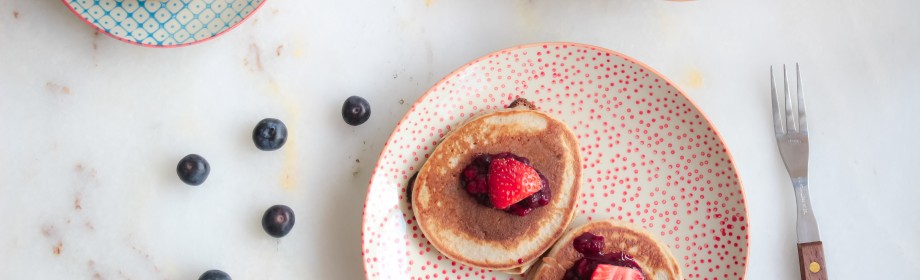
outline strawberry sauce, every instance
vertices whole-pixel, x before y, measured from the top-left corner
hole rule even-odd
[[[539,171],[533,168],[539,176],[543,184],[538,191],[512,204],[508,207],[504,209],[499,209],[494,206],[493,198],[490,194],[490,183],[489,185],[490,166],[494,160],[501,159],[512,159],[532,168],[528,159],[508,152],[496,154],[485,154],[477,155],[472,162],[464,168],[459,177],[461,185],[478,203],[484,206],[496,209],[520,216],[525,216],[537,208],[547,205],[551,199],[551,189],[549,188],[548,181]],[[494,193],[494,188],[491,193]]]
[[[605,246],[605,242],[604,237],[585,232],[573,240],[573,248],[584,256],[574,263],[572,267],[568,269],[564,275],[563,280],[586,280],[591,279],[599,264],[605,264],[635,269],[641,273],[641,269],[636,261],[629,254],[622,252],[603,253]]]

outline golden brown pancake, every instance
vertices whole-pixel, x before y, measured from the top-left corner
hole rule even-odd
[[[632,256],[642,269],[644,278],[648,280],[681,280],[679,264],[667,248],[644,231],[626,223],[610,220],[602,220],[589,222],[567,232],[546,255],[529,271],[529,279],[538,280],[558,280],[562,278],[566,270],[573,266],[575,262],[584,256],[573,247],[573,240],[585,232],[589,232],[595,235],[603,236],[605,240],[605,246],[603,253],[625,252]]]
[[[433,246],[450,259],[475,267],[520,274],[544,252],[561,236],[573,217],[581,179],[581,161],[577,139],[565,124],[541,112],[530,110],[508,109],[475,116],[445,137],[418,173],[412,193],[412,206],[420,228]],[[535,209],[526,216],[519,216],[481,205],[466,192],[459,179],[462,170],[479,154],[496,154],[510,152],[529,159],[531,165],[547,178],[552,195],[549,204]]]

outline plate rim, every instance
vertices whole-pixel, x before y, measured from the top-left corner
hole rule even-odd
[[[245,16],[238,22],[230,27],[204,39],[192,41],[187,43],[172,45],[163,45],[147,44],[130,40],[116,36],[105,30],[98,25],[91,22],[79,14],[74,8],[74,7],[67,2],[69,0],[61,0],[61,3],[71,11],[79,20],[92,27],[97,31],[117,40],[131,44],[151,48],[175,48],[193,45],[211,40],[233,30],[245,22],[257,12],[268,0],[263,0],[256,6],[254,10]]]
[[[748,274],[751,251],[750,235],[751,230],[750,211],[746,194],[735,159],[727,145],[724,138],[707,115],[690,96],[674,82],[657,70],[642,62],[632,57],[613,50],[585,43],[562,41],[546,41],[521,44],[491,52],[473,59],[452,71],[430,86],[411,106],[396,125],[382,148],[370,177],[362,210],[361,236],[361,249],[362,267],[365,273],[365,279],[370,279],[367,259],[365,253],[367,246],[364,231],[367,220],[366,213],[371,191],[374,184],[374,177],[381,164],[381,160],[391,141],[397,133],[396,128],[403,124],[418,105],[437,89],[441,85],[450,78],[467,69],[475,63],[503,52],[527,48],[559,45],[580,47],[595,50],[608,52],[640,66],[656,75],[678,91],[699,113],[707,122],[716,136],[725,148],[725,154],[731,162],[743,201],[744,210],[747,217],[747,237],[744,242],[746,246],[744,272],[742,278],[746,278]]]

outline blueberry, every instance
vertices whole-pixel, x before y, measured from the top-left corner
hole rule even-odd
[[[362,124],[368,120],[371,114],[370,104],[364,98],[357,96],[352,96],[347,98],[343,105],[342,110],[342,115],[346,123],[350,125],[355,126]]]
[[[287,129],[283,122],[277,119],[271,118],[266,118],[259,122],[254,129],[252,137],[256,147],[261,150],[266,151],[271,151],[279,149],[285,144],[287,136]]]
[[[182,181],[188,185],[197,186],[203,183],[208,177],[210,170],[209,164],[202,156],[195,154],[189,154],[180,160],[177,166],[177,174]]]
[[[231,277],[226,273],[220,270],[209,270],[202,274],[199,278],[199,280],[231,280]]]
[[[291,231],[295,221],[294,213],[290,207],[282,205],[274,205],[266,210],[262,219],[262,228],[271,236],[278,238],[285,236]]]

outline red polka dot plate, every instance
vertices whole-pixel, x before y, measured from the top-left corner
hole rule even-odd
[[[422,96],[399,123],[384,148],[372,176],[364,209],[362,236],[364,266],[368,279],[521,279],[515,276],[464,266],[442,256],[422,236],[406,198],[407,181],[424,162],[443,135],[474,113],[503,107],[517,97],[524,97],[534,102],[540,109],[566,122],[578,136],[583,162],[583,185],[573,226],[595,219],[615,219],[632,223],[645,229],[667,245],[679,261],[684,279],[744,279],[748,253],[748,225],[745,201],[737,172],[720,136],[695,105],[672,83],[651,68],[627,56],[598,47],[573,43],[544,43],[519,46],[494,53],[471,62],[445,77]]]

